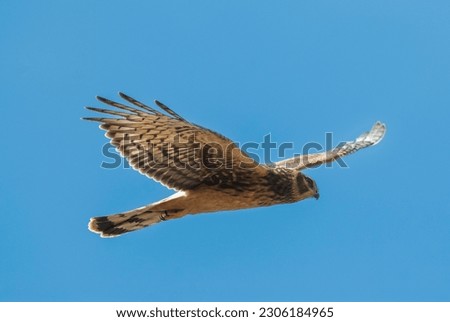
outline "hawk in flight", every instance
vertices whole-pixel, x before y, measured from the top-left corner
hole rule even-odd
[[[319,198],[319,193],[315,181],[302,173],[303,169],[330,162],[361,149],[378,143],[384,136],[386,129],[384,124],[377,122],[370,131],[362,134],[356,140],[347,142],[329,151],[315,154],[302,155],[271,164],[259,164],[229,139],[218,133],[188,121],[160,102],[154,101],[160,110],[148,106],[122,93],[118,94],[132,106],[115,102],[98,96],[99,101],[116,108],[115,110],[90,107],[85,107],[93,111],[117,117],[89,117],[84,120],[100,122],[100,128],[106,131],[106,135],[122,156],[127,159],[132,168],[170,188],[178,191],[170,197],[130,211],[106,216],[90,218],[89,229],[103,237],[113,237],[149,226],[164,221],[180,218],[189,214],[194,214],[257,207],[296,202],[311,197]]]

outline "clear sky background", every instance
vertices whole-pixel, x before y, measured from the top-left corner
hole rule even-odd
[[[450,301],[449,135],[450,105],[450,2],[402,0],[284,1],[19,1],[0,1],[0,66],[2,155],[0,159],[0,301]],[[186,217],[113,239],[102,239],[87,230],[88,218],[133,209],[170,195],[172,191],[130,169],[102,170],[104,134],[96,125],[79,119],[94,114],[83,109],[84,105],[100,106],[94,95],[116,99],[119,90],[150,104],[158,98],[187,119],[220,132],[238,142],[260,142],[269,132],[275,142],[293,142],[298,153],[305,142],[324,142],[324,132],[333,132],[335,142],[354,138],[378,120],[385,122],[389,131],[381,144],[346,158],[349,169],[320,167],[306,172],[317,181],[322,197],[290,205]]]

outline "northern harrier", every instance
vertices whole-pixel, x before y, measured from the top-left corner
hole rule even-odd
[[[107,131],[105,135],[134,169],[168,187],[178,191],[170,197],[137,209],[108,216],[90,218],[89,226],[90,230],[104,237],[112,237],[136,230],[164,221],[183,217],[184,215],[257,207],[296,202],[311,197],[319,198],[318,189],[314,180],[303,174],[300,170],[332,161],[366,147],[376,144],[384,137],[386,126],[378,121],[370,131],[362,134],[355,141],[351,141],[325,152],[299,156],[271,164],[259,164],[230,140],[220,134],[186,120],[159,101],[155,101],[161,112],[122,93],[118,93],[122,98],[136,107],[132,107],[97,96],[97,100],[119,109],[113,110],[87,107],[87,109],[116,116],[116,118],[90,117],[84,119],[100,122],[100,128]]]

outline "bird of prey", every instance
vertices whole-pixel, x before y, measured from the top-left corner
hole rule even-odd
[[[111,115],[116,117],[88,117],[84,120],[100,122],[100,128],[106,131],[105,135],[134,169],[168,187],[177,191],[170,197],[133,210],[112,215],[91,218],[88,227],[92,232],[99,233],[101,237],[114,237],[164,221],[180,218],[186,215],[257,207],[296,202],[311,197],[318,199],[319,193],[315,181],[300,171],[304,169],[333,161],[363,148],[376,144],[384,137],[386,126],[377,121],[370,131],[362,134],[356,140],[347,142],[329,151],[315,154],[302,155],[271,164],[259,164],[229,139],[218,133],[188,121],[160,102],[154,101],[160,110],[148,106],[122,93],[118,94],[132,106],[115,102],[99,96],[98,100],[117,109],[86,108],[93,111]]]

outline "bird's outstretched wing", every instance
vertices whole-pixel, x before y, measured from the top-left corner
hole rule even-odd
[[[370,131],[362,134],[355,140],[346,142],[331,150],[316,154],[302,155],[274,163],[273,166],[301,170],[305,168],[318,166],[318,165],[331,162],[337,159],[355,152],[359,150],[376,144],[380,142],[384,136],[386,131],[386,125],[380,122],[376,122]]]
[[[189,122],[163,104],[158,101],[154,102],[164,113],[146,105],[122,93],[118,93],[122,98],[137,107],[132,107],[97,96],[99,101],[119,109],[113,110],[90,107],[85,107],[93,111],[117,116],[116,118],[88,117],[83,119],[101,123],[100,128],[106,130],[106,137],[110,138],[111,142],[134,169],[170,188],[178,190],[190,190],[202,184],[223,188],[228,187],[238,188],[236,186],[250,180],[250,176],[267,171],[265,167],[260,165],[241,150],[229,139],[215,132],[198,125]]]

